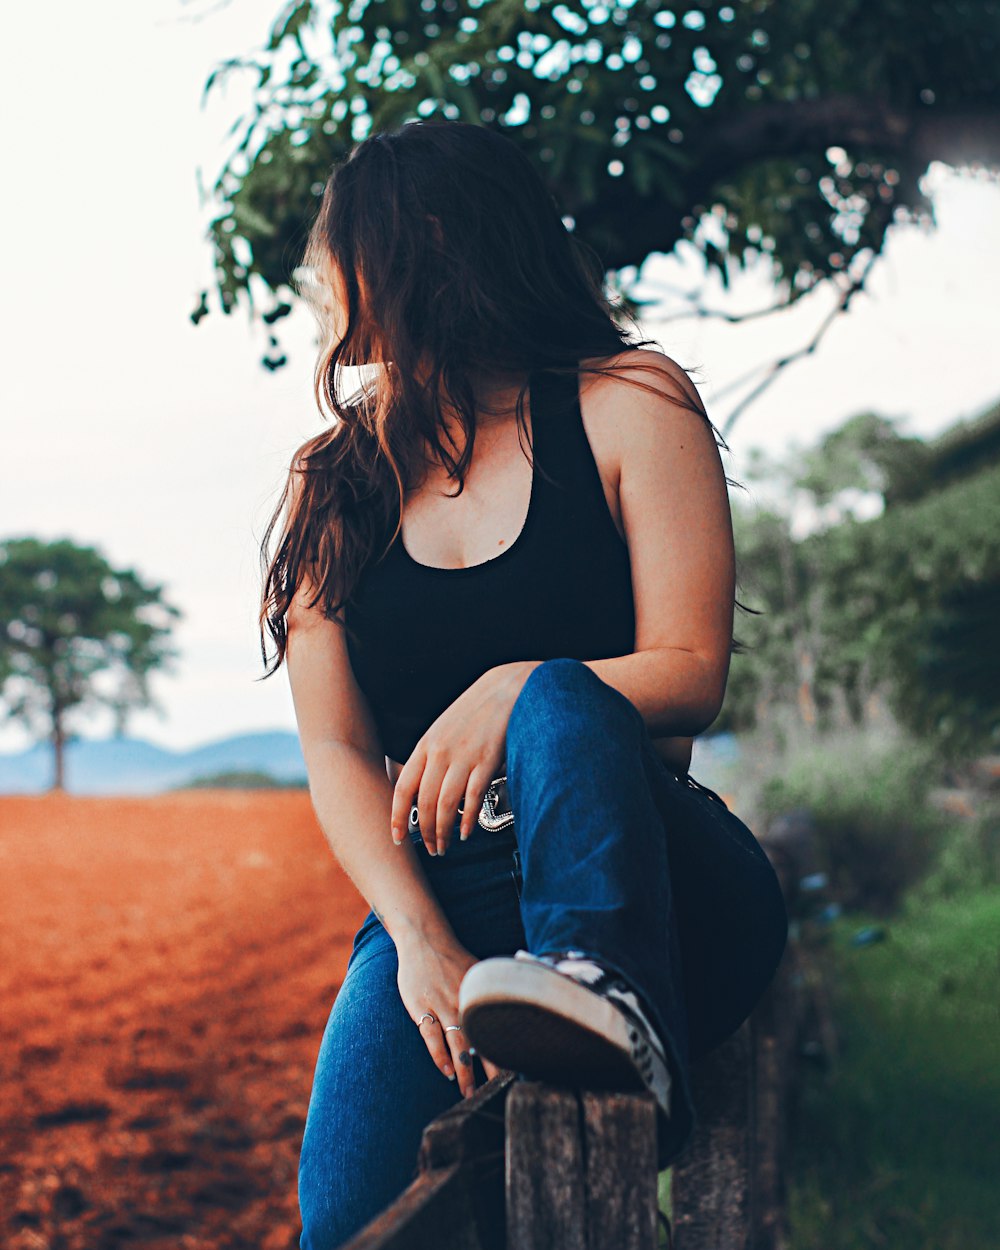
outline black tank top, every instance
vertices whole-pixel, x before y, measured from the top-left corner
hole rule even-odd
[[[465,568],[440,568],[417,563],[406,550],[399,533],[385,556],[378,558],[392,530],[386,531],[345,606],[348,652],[356,681],[369,702],[386,756],[403,764],[432,722],[487,669],[510,661],[564,657],[588,660],[626,655],[634,651],[634,609],[629,552],[612,518],[582,420],[577,378],[538,373],[530,376],[531,449],[534,468],[528,513],[518,537],[499,556]]]

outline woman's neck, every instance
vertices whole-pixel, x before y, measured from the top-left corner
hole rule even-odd
[[[508,372],[493,370],[478,370],[469,374],[474,396],[477,428],[504,425],[514,413],[518,396],[528,380],[525,372]],[[461,429],[459,414],[442,384],[439,391],[439,403],[444,421],[450,431],[455,432]],[[423,376],[418,370],[418,379],[423,380]]]

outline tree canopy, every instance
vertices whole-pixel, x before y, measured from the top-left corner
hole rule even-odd
[[[865,723],[879,703],[890,708],[899,721],[953,759],[1000,747],[1000,666],[994,640],[1000,597],[1000,469],[995,450],[1000,423],[1000,404],[974,421],[960,424],[929,444],[899,435],[889,419],[861,413],[804,455],[796,449],[782,464],[761,464],[760,475],[778,483],[786,497],[797,488],[828,520],[801,539],[793,538],[788,512],[765,508],[753,513],[735,501],[734,518],[745,600],[764,613],[745,624],[749,650],[733,659],[726,705],[719,727],[746,728],[766,720],[777,708],[792,709],[792,732]],[[850,503],[860,494],[880,494],[885,502],[882,515],[858,520]]]
[[[177,654],[167,644],[174,619],[182,613],[164,600],[161,586],[146,583],[133,569],[114,569],[99,551],[63,539],[47,542],[25,536],[0,543],[0,601],[5,607],[0,639],[0,693],[8,719],[19,721],[34,735],[47,737],[54,751],[54,788],[64,787],[64,748],[71,737],[73,715],[103,705],[113,712],[117,733],[123,733],[130,710],[151,705],[149,674]]]
[[[673,8],[645,0],[626,2],[515,0],[293,0],[277,16],[262,50],[228,60],[212,71],[205,94],[240,71],[254,75],[253,107],[232,128],[234,147],[211,189],[217,211],[208,232],[215,256],[215,301],[206,290],[192,316],[196,323],[216,304],[227,315],[241,304],[272,326],[290,310],[305,231],[331,166],[372,131],[434,114],[500,128],[534,161],[570,226],[596,250],[611,276],[687,240],[726,284],[735,268],[763,254],[771,259],[780,308],[828,281],[840,286],[842,307],[862,285],[894,219],[933,221],[933,207],[920,189],[920,178],[933,159],[993,173],[1000,165],[1000,0],[839,0],[738,0],[725,4],[696,0]],[[284,363],[273,328],[268,367]],[[622,302],[639,308],[622,280]]]

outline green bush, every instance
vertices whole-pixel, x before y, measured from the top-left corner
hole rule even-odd
[[[936,862],[927,876],[914,891],[907,903],[918,910],[932,900],[960,897],[970,890],[986,890],[1000,885],[1000,795],[994,794],[979,799],[974,815],[951,817],[948,833]]]
[[[260,789],[264,788],[291,789],[307,788],[308,782],[305,778],[288,780],[276,779],[272,774],[259,770],[229,770],[196,777],[171,788],[177,790],[205,788]]]
[[[817,851],[822,869],[828,874],[831,893],[844,907],[886,916],[897,909],[904,894],[927,876],[939,859],[951,821],[931,805],[928,794],[941,772],[933,748],[900,735],[883,740],[859,733],[829,735],[790,752],[780,764],[780,774],[763,782],[759,803],[766,820],[797,807],[809,810],[817,829]]]

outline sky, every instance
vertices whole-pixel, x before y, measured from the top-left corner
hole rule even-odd
[[[4,16],[9,55],[0,89],[4,117],[8,190],[0,210],[5,238],[4,367],[0,383],[4,454],[0,458],[0,537],[66,538],[97,547],[114,566],[134,568],[184,612],[173,638],[180,658],[151,681],[158,708],[132,714],[128,732],[176,750],[244,731],[296,728],[285,668],[263,681],[257,625],[260,541],[295,447],[323,427],[311,393],[315,327],[304,309],[281,324],[289,366],[272,375],[259,367],[267,332],[240,311],[228,319],[214,313],[195,328],[188,317],[212,274],[198,183],[210,184],[226,153],[225,133],[247,102],[236,80],[201,108],[202,84],[219,59],[260,46],[279,1],[107,0],[101,7],[51,0],[47,5],[18,5]],[[994,364],[1000,261],[1000,187],[934,166],[929,177],[939,223],[935,231],[897,225],[863,295],[829,331],[816,355],[791,367],[734,425],[725,469],[739,479],[751,446],[776,454],[812,442],[856,412],[870,409],[901,418],[902,431],[929,437],[1000,398],[1000,377]],[[751,368],[808,341],[832,298],[817,292],[792,311],[734,326],[711,319],[666,320],[682,305],[669,297],[643,320],[643,331],[696,375],[713,421],[720,427],[737,396],[725,388]],[[741,275],[729,293],[709,284],[703,303],[731,313],[774,302],[767,273]],[[647,262],[644,289],[695,288],[702,274],[685,253]],[[22,749],[30,740],[17,726],[0,725],[0,752]],[[89,738],[109,734],[111,719],[101,712],[77,726]]]

